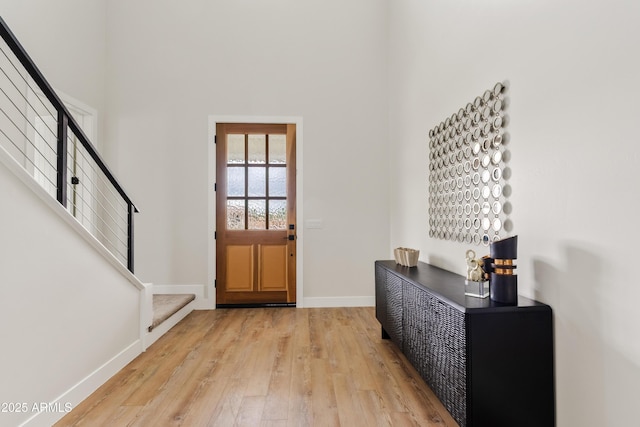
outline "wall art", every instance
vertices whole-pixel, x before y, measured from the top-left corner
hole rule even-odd
[[[507,164],[510,153],[507,147],[510,138],[506,130],[508,123],[508,110],[507,85],[499,82],[429,131],[429,236],[434,238],[487,245],[504,237],[514,228],[509,215],[512,208],[508,198],[512,190],[508,182],[511,172]]]

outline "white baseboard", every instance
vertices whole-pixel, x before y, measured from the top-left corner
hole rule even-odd
[[[147,333],[144,339],[145,349],[147,348],[160,338],[163,335],[195,309],[196,301],[192,301],[159,325],[152,330],[153,331]],[[193,293],[191,292],[185,292],[188,293]]]
[[[63,409],[69,407],[73,409],[112,377],[134,359],[142,352],[142,346],[140,340],[137,340],[122,351],[61,395],[53,401],[49,403],[49,410],[38,412],[21,424],[20,427],[25,426],[33,427],[40,426],[50,426],[54,424],[68,413]]]
[[[361,296],[359,297],[309,297],[303,299],[303,306],[307,308],[343,307],[366,307],[375,306],[375,296]]]
[[[189,304],[194,304],[192,310],[202,310],[215,309],[215,302],[211,299],[205,299],[205,286],[198,284],[166,284],[162,285],[154,284],[151,288],[151,294],[182,294],[189,293],[197,295],[195,301]],[[302,307],[309,308],[334,307],[368,307],[375,306],[375,296],[356,296],[354,297],[310,297],[302,299]]]

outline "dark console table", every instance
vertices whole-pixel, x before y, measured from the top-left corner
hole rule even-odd
[[[520,296],[517,306],[510,306],[464,295],[464,277],[422,262],[416,267],[411,268],[398,265],[393,261],[375,261],[376,315],[382,326],[382,337],[390,339],[398,346],[438,397],[460,426],[479,427],[555,426],[554,367],[552,310],[549,306]]]

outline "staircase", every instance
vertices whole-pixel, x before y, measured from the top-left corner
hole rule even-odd
[[[0,16],[0,192],[4,200],[0,212],[0,266],[0,301],[7,302],[0,311],[0,323],[15,326],[3,329],[3,349],[0,364],[6,370],[0,390],[0,401],[40,402],[49,408],[75,406],[130,362],[196,307],[196,294],[153,295],[154,286],[143,283],[134,274],[134,236],[133,217],[139,211],[72,115]],[[22,411],[0,416],[0,425],[52,425],[65,414],[51,411],[31,412]]]
[[[134,275],[134,251],[133,218],[138,209],[110,170],[67,107],[42,74],[5,22],[0,17],[0,153],[2,160],[19,175],[30,175],[22,179],[37,192],[45,191],[52,199],[56,200],[77,223],[62,214],[65,218],[82,233],[89,232],[97,241],[91,242],[101,249],[106,249],[111,262],[128,270],[125,274],[140,288],[141,284]],[[149,333],[187,306],[195,299],[195,295],[154,295],[151,301],[146,300],[146,304],[152,304],[152,321],[145,324]]]

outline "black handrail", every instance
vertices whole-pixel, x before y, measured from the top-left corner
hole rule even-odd
[[[67,173],[66,160],[67,128],[70,128],[81,144],[119,194],[128,205],[128,234],[127,238],[128,248],[127,268],[133,273],[133,213],[138,213],[139,211],[96,150],[61,100],[17,39],[4,20],[0,16],[0,35],[33,80],[58,113],[57,186],[57,200],[66,208],[67,203],[66,190]]]

